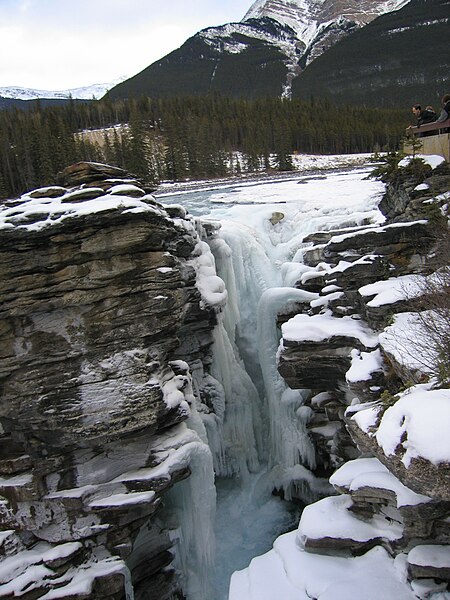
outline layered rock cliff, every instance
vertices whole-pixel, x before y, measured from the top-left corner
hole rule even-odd
[[[0,549],[0,597],[98,599],[133,598],[151,600],[180,597],[183,584],[173,565],[173,546],[180,523],[172,522],[161,509],[168,490],[197,471],[206,489],[198,490],[214,500],[212,461],[203,426],[198,418],[188,361],[193,364],[197,400],[206,386],[211,396],[217,383],[206,372],[216,314],[227,298],[222,281],[215,276],[211,254],[198,238],[195,225],[180,206],[167,211],[120,169],[82,162],[61,172],[59,185],[33,191],[0,207],[1,324],[0,329],[1,366]],[[200,518],[200,507],[190,507],[193,519]]]

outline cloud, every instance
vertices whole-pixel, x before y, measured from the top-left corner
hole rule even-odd
[[[184,0],[174,0],[163,2],[159,0],[74,0],[70,1],[52,0],[0,0],[0,55],[9,59],[0,62],[0,86],[15,85],[47,89],[62,89],[111,81],[123,75],[131,76],[178,47],[189,37],[202,28],[241,19],[249,5],[243,0],[236,0],[226,3],[221,0],[193,0],[188,3]]]

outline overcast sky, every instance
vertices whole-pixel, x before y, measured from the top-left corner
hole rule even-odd
[[[186,39],[205,27],[241,20],[253,2],[249,0],[0,0],[0,87],[17,86],[46,90],[61,90],[112,81],[120,77],[133,75],[181,45]]]

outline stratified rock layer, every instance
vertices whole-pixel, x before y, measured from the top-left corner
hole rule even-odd
[[[33,191],[18,200],[7,201],[0,211],[0,329],[1,381],[0,534],[0,597],[114,599],[124,598],[125,585],[135,584],[135,599],[170,599],[181,586],[171,565],[173,536],[157,515],[163,494],[191,472],[189,451],[206,445],[183,422],[190,416],[193,399],[189,367],[176,354],[182,336],[190,335],[196,358],[207,350],[215,320],[215,310],[205,302],[196,286],[195,260],[199,241],[192,221],[180,210],[174,218],[119,168],[81,162],[59,175],[60,185]],[[134,544],[147,530],[145,552]]]

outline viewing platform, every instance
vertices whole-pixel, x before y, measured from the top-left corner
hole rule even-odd
[[[450,119],[438,123],[434,122],[422,125],[418,127],[413,127],[409,130],[417,139],[421,143],[421,147],[413,150],[410,144],[404,142],[403,150],[405,154],[421,153],[427,155],[439,155],[445,158],[446,162],[450,162]],[[423,137],[417,137],[422,134],[427,134]]]

